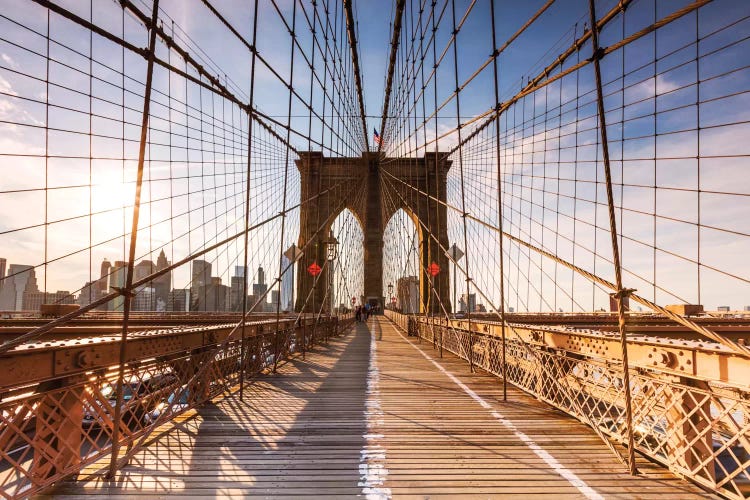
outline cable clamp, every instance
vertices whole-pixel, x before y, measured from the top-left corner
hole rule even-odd
[[[597,49],[591,57],[587,59],[587,61],[592,62],[596,60],[599,60],[603,58],[605,54],[605,48],[601,47],[598,47]]]
[[[133,298],[136,294],[132,290],[128,290],[124,288],[120,287],[111,286],[110,288],[125,297]]]
[[[637,289],[629,288],[623,288],[618,291],[612,294],[613,297],[618,299],[627,298],[632,294],[637,291]]]

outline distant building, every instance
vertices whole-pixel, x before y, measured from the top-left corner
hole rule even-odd
[[[420,312],[419,278],[416,276],[406,276],[398,279],[396,288],[397,300],[397,306],[403,314],[415,314]]]
[[[279,303],[280,297],[280,292],[277,290],[272,290],[271,293],[271,308],[272,312],[273,312],[277,311],[277,305],[280,311],[281,309],[281,304]]]
[[[25,292],[23,299],[23,310],[34,311],[39,311],[42,304],[73,304],[76,302],[74,296],[68,291],[59,291],[52,293],[46,293],[42,291],[32,291],[30,292]]]
[[[86,306],[100,299],[109,293],[110,274],[112,271],[112,264],[105,258],[102,262],[100,268],[100,277],[94,281],[89,281],[83,286],[77,299],[77,303],[81,306]],[[106,303],[95,308],[98,310],[106,310],[110,305]]]
[[[23,310],[24,293],[31,293],[39,291],[36,278],[34,266],[15,264],[10,264],[5,277],[2,288],[0,288],[0,310],[9,311]]]
[[[169,292],[166,310],[172,312],[186,312],[190,311],[190,289],[174,289]]]
[[[229,311],[240,312],[243,310],[243,296],[245,292],[245,266],[235,266],[234,276],[230,277],[230,292]]]
[[[206,261],[197,259],[192,261],[192,278],[191,283],[196,286],[201,286],[206,285],[210,283],[211,274],[212,270],[212,264]]]
[[[156,310],[156,294],[150,282],[136,288],[134,291],[133,301],[130,308],[134,311],[152,311]],[[152,274],[155,270],[155,265],[153,261],[148,260],[144,260],[134,266],[133,282],[138,282]]]
[[[227,311],[229,304],[231,291],[229,286],[223,285],[220,277],[212,277],[211,281],[208,285],[197,287],[197,297],[191,297],[192,306],[190,310],[199,311]]]
[[[111,274],[112,267],[111,263],[105,258],[102,262],[100,269],[100,277],[98,281],[97,280],[98,287],[101,292],[108,293],[109,290],[108,285],[110,272]]]
[[[144,286],[137,288],[131,304],[131,309],[134,311],[157,311],[156,294],[154,287]],[[166,303],[163,302],[161,311],[166,310]]]
[[[230,283],[230,310],[235,312],[242,311],[243,307],[244,278],[244,276],[232,276]]]
[[[120,289],[125,287],[126,282],[128,265],[123,261],[115,261],[115,262],[110,271],[109,287],[109,291],[114,291],[114,289]],[[121,295],[111,301],[108,310],[120,312],[124,311],[124,297]]]
[[[170,294],[172,283],[172,275],[171,270],[154,279],[151,283],[151,285],[154,289],[156,298],[155,297],[156,309],[158,311],[165,311],[168,303],[169,303]],[[171,262],[167,260],[164,250],[161,251],[157,259],[155,272],[159,272],[165,269],[171,265]]]
[[[259,267],[257,276],[258,282],[253,284],[253,295],[259,298],[264,296],[267,290],[267,286],[265,282],[265,272],[263,267]],[[264,297],[261,301],[261,303],[256,307],[254,312],[262,312],[266,311],[267,307],[267,299]],[[253,306],[251,303],[249,307]]]
[[[749,312],[750,312],[750,305],[744,307],[744,311]]]
[[[247,308],[249,312],[255,304],[259,299],[259,297],[251,294],[252,295],[248,295],[247,304]],[[260,304],[255,308],[254,312],[262,312],[263,310],[262,304]]]
[[[211,280],[212,264],[204,260],[197,259],[192,261],[192,267],[190,287],[190,298],[191,302],[190,311],[199,310],[205,310],[206,297],[201,294],[207,291],[207,287],[210,287]],[[198,301],[201,301],[200,307],[204,309],[198,309],[199,305]]]
[[[282,271],[286,269],[281,279],[281,308],[286,311],[294,311],[294,300],[293,296],[294,292],[294,285],[293,281],[294,271],[294,265],[290,265],[291,261],[286,256],[282,255],[281,258]]]
[[[719,306],[717,309],[717,311],[723,312],[727,312],[731,311],[731,310],[730,306]]]
[[[610,312],[618,312],[618,302],[616,298],[614,292],[609,295],[609,302]],[[623,300],[624,310],[626,311],[630,311],[629,300],[629,296],[625,296]]]
[[[462,294],[459,303],[459,312],[476,312],[476,294],[468,294],[468,301],[466,294]]]
[[[100,288],[100,280],[95,280],[97,281],[88,282],[82,287],[78,298],[77,303],[82,306],[86,306],[95,301],[103,294]]]

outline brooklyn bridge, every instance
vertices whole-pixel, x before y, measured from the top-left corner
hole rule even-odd
[[[750,3],[744,0],[391,0],[0,0],[0,496],[10,499],[36,497],[205,497],[750,498]]]

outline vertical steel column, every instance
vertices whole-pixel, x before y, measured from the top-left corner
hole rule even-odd
[[[500,260],[499,264],[500,280],[500,301],[499,310],[501,318],[502,358],[503,396],[503,401],[507,401],[507,378],[506,355],[506,325],[504,301],[504,271],[503,220],[502,197],[503,192],[502,187],[502,171],[500,157],[500,113],[497,113],[495,119],[495,143],[497,167],[497,194],[498,202],[499,252]],[[498,83],[498,63],[499,51],[497,47],[495,17],[495,0],[490,0],[490,7],[492,34],[494,89],[495,102],[500,103]]]
[[[254,4],[253,23],[253,35],[251,57],[250,91],[248,109],[248,150],[245,192],[245,216],[244,249],[243,290],[242,306],[243,310],[241,328],[240,377],[240,387],[239,391],[241,401],[244,395],[244,386],[246,355],[246,321],[248,313],[247,309],[248,273],[249,222],[250,220],[250,191],[252,156],[253,124],[254,88],[257,49],[256,45],[257,39],[258,0],[255,0]]]
[[[131,308],[132,290],[138,227],[146,146],[148,134],[150,107],[154,63],[159,0],[154,0],[153,4],[151,21],[148,27],[150,33],[147,64],[147,70],[145,86],[136,184],[130,240],[128,264],[125,287],[117,291],[124,297],[124,308],[122,330],[120,340],[118,375],[116,389],[116,405],[114,409],[114,423],[112,437],[112,450],[107,479],[113,479],[115,475],[119,449],[120,429],[122,422],[123,384],[125,357],[129,318]]]
[[[628,436],[628,465],[631,475],[637,474],[635,459],[633,428],[632,399],[630,384],[627,345],[626,321],[624,307],[624,300],[633,290],[623,288],[621,264],[620,260],[613,194],[604,105],[600,61],[604,54],[599,44],[597,20],[595,10],[595,0],[589,0],[589,9],[591,28],[592,47],[593,51],[592,58],[594,65],[597,95],[597,103],[606,187],[612,249],[617,291],[615,295],[618,307],[618,321],[623,363],[623,381],[625,393],[626,415],[626,420]]]

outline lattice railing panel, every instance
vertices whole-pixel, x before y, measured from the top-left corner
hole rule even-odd
[[[690,376],[677,376],[669,372],[631,367],[630,377],[633,411],[633,430],[635,447],[638,452],[665,465],[671,470],[727,497],[742,499],[750,496],[750,402],[747,386],[709,381]],[[587,356],[560,348],[554,349],[518,340],[508,325],[508,338],[505,348],[507,381],[555,407],[590,425],[612,442],[627,445],[628,431],[625,419],[625,395],[622,366],[611,360]],[[473,365],[502,378],[502,338],[492,334],[466,330],[427,318],[411,318],[412,330],[425,340],[433,342],[433,330],[440,330],[435,339],[443,339],[442,348],[468,360],[467,353],[472,352]],[[402,315],[388,312],[389,316],[403,327]],[[469,342],[474,346],[471,352],[467,349]]]
[[[0,496],[7,498],[27,497],[54,483],[79,471],[84,465],[94,463],[112,451],[118,373],[115,365],[92,372],[80,371],[67,377],[54,379],[31,386],[5,388],[7,396],[0,405]],[[119,462],[124,464],[131,455],[142,447],[151,434],[175,417],[215,397],[235,392],[242,376],[251,377],[265,370],[273,370],[277,365],[344,331],[352,320],[346,317],[341,323],[334,318],[320,321],[302,320],[298,327],[286,320],[277,331],[272,322],[255,326],[259,331],[243,340],[236,338],[184,352],[158,357],[145,358],[128,364],[123,375],[123,392],[118,443],[122,451]],[[211,329],[207,329],[205,335],[212,335]]]

